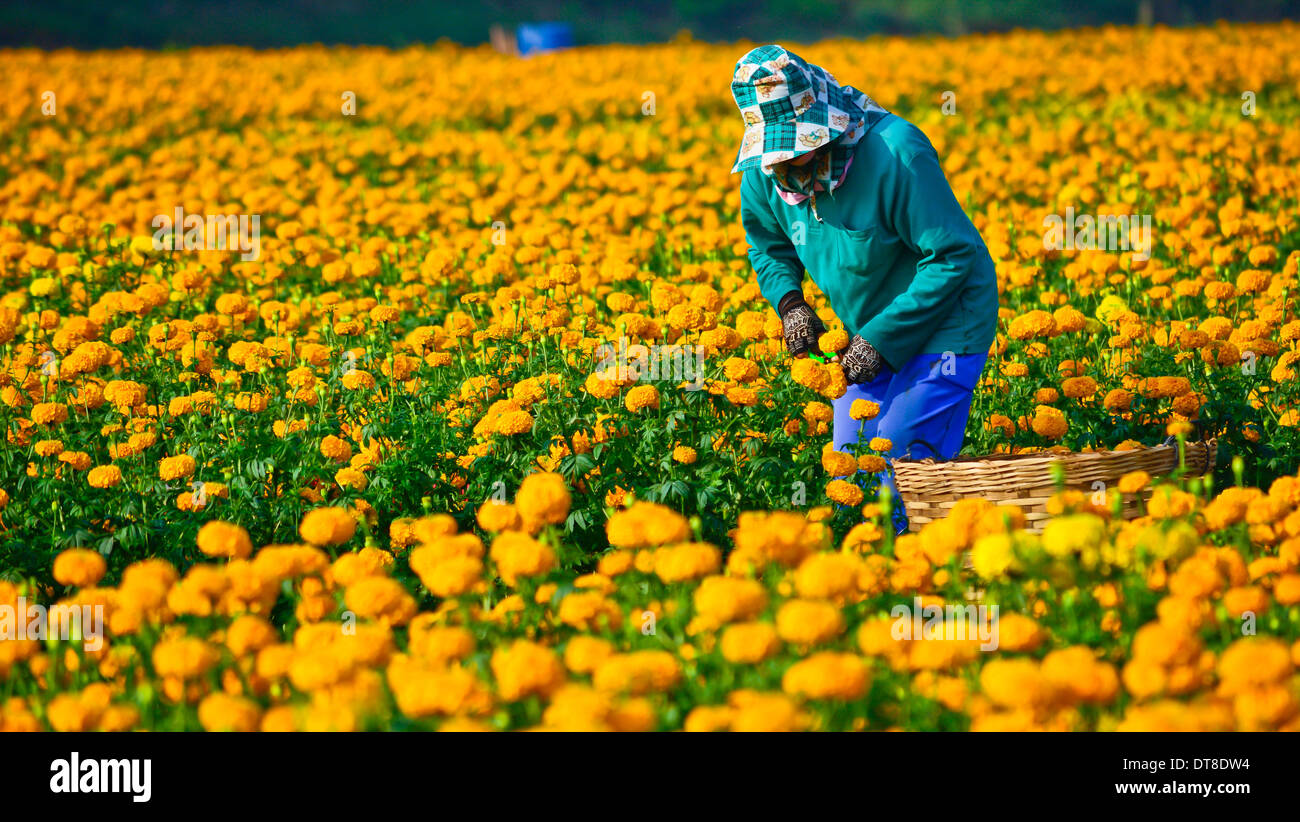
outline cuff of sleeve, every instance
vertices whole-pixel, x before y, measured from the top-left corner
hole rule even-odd
[[[762,295],[776,311],[781,314],[779,305],[789,293],[793,291],[802,295],[802,289],[800,281],[782,272],[779,276],[770,278],[766,283],[760,277],[759,284]]]
[[[782,318],[792,309],[797,306],[807,304],[801,291],[796,289],[791,291],[781,298],[776,306],[777,312]]]

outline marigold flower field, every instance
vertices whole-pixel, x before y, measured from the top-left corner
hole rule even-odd
[[[916,534],[892,536],[885,501],[842,476],[883,466],[881,441],[849,454],[827,449],[832,400],[845,391],[840,368],[787,357],[778,318],[753,282],[731,168],[741,127],[725,81],[748,44],[586,48],[524,60],[461,47],[0,53],[0,425],[0,602],[12,617],[31,603],[48,609],[48,637],[23,636],[0,618],[0,730],[584,729],[589,730],[1217,730],[1300,729],[1300,427],[1297,197],[1300,192],[1300,27],[1282,25],[822,42],[799,51],[926,131],[998,267],[1002,322],[968,427],[965,452],[1124,449],[1158,444],[1169,434],[1217,437],[1220,467],[1205,478],[1126,475],[1104,497],[1062,490],[1042,535],[1026,532],[1019,511],[974,498]],[[1044,218],[1066,210],[1153,216],[1152,252],[1045,249]],[[185,213],[260,215],[260,253],[156,249],[153,218]],[[705,351],[703,385],[633,379],[600,356],[623,339],[625,359],[664,343]],[[896,607],[998,605],[995,650],[939,621],[899,639]],[[103,607],[103,642],[57,634],[72,609]],[[1122,521],[1112,506],[1154,485],[1142,517]],[[835,335],[845,332],[809,281],[808,296]]]

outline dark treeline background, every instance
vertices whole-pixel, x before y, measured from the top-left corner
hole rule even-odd
[[[471,45],[487,42],[493,23],[510,28],[522,22],[559,21],[571,22],[577,44],[662,42],[687,29],[699,40],[720,41],[740,40],[805,42],[831,36],[865,37],[875,34],[959,34],[1020,28],[1051,29],[1109,24],[1158,23],[1182,25],[1217,21],[1266,21],[1300,17],[1300,0],[659,0],[653,3],[642,0],[474,0],[421,2],[417,0],[287,0],[256,2],[250,0],[3,0],[0,4],[0,47],[159,48],[228,44],[267,48],[309,43],[400,46],[445,38]]]

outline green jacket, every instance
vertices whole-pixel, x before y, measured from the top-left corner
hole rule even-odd
[[[953,194],[942,171],[936,151],[921,130],[900,117],[890,114],[881,117],[856,146],[853,161],[842,183],[832,193],[818,192],[816,219],[809,198],[794,206],[781,199],[772,179],[757,168],[744,171],[741,190],[742,222],[751,248],[749,253],[761,292],[774,307],[792,290],[801,290],[805,268],[850,334],[856,333],[872,344],[895,372],[919,353],[984,354],[996,336],[998,294],[994,265],[985,244]]]

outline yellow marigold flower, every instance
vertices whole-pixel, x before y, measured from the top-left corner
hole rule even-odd
[[[1208,299],[1218,301],[1229,300],[1237,296],[1237,290],[1233,284],[1224,282],[1210,282],[1205,285],[1203,292]]]
[[[68,418],[68,410],[65,404],[59,403],[39,403],[32,406],[30,415],[32,422],[40,425],[51,426],[66,422]]]
[[[1091,397],[1097,392],[1097,383],[1090,377],[1073,377],[1065,379],[1062,383],[1062,393],[1067,397],[1077,399],[1086,399]]]
[[[545,698],[562,686],[566,678],[564,667],[552,649],[530,641],[518,640],[508,646],[496,649],[491,657],[490,666],[497,683],[497,690],[502,699],[511,702],[533,695]]]
[[[552,549],[523,532],[507,531],[496,536],[491,545],[489,555],[496,565],[497,571],[507,586],[515,587],[520,577],[542,576],[548,573],[556,567],[557,559]]]
[[[1276,262],[1278,258],[1278,251],[1276,247],[1272,245],[1259,245],[1252,248],[1248,254],[1248,258],[1251,265],[1259,267],[1269,266]]]
[[[1036,621],[1025,615],[1010,613],[999,616],[996,626],[1000,650],[1011,652],[1033,651],[1038,648],[1047,637],[1046,633]]]
[[[637,413],[646,408],[659,409],[659,397],[658,390],[652,385],[639,385],[629,390],[625,400],[625,406],[629,412]]]
[[[807,518],[798,512],[778,511],[774,512],[741,512],[733,538],[736,548],[732,556],[739,554],[777,562],[794,567],[809,553],[829,546],[826,533],[820,526],[808,522]]]
[[[344,605],[363,618],[374,620],[381,620],[390,625],[403,625],[410,621],[417,611],[417,603],[396,580],[383,576],[367,576],[348,586],[345,592]]]
[[[759,366],[751,360],[738,357],[730,357],[724,363],[724,372],[727,378],[732,381],[742,383],[748,382],[756,378],[759,374]]]
[[[806,404],[803,411],[803,415],[804,419],[811,423],[828,423],[833,420],[834,414],[833,410],[828,404],[813,401]]]
[[[858,470],[874,473],[878,473],[884,471],[887,467],[887,462],[885,458],[875,455],[869,454],[865,454],[858,457],[857,464]]]
[[[776,629],[770,622],[748,622],[728,626],[722,635],[720,649],[724,658],[731,663],[752,665],[762,661],[778,652],[781,644]]]
[[[567,644],[564,653],[564,663],[569,670],[578,674],[589,674],[616,652],[613,644],[607,640],[582,634],[574,636]]]
[[[736,711],[728,706],[698,705],[692,709],[684,721],[683,730],[689,732],[713,732],[729,730]]]
[[[1094,314],[1097,319],[1104,323],[1109,324],[1121,315],[1125,313],[1129,310],[1127,305],[1122,298],[1114,295],[1109,295],[1103,298]]]
[[[63,585],[85,588],[93,586],[103,577],[107,570],[107,564],[103,556],[92,550],[81,548],[73,548],[61,552],[55,559],[53,566],[53,575],[56,581]]]
[[[1031,659],[995,659],[986,663],[980,674],[980,683],[983,693],[997,706],[1012,709],[1037,708],[1051,704],[1055,697],[1055,691],[1051,682],[1042,673],[1037,662]]]
[[[597,572],[609,578],[625,573],[633,567],[634,556],[631,551],[615,550],[601,556],[597,565]]]
[[[792,665],[783,675],[782,690],[793,696],[801,696],[813,699],[828,699],[845,701],[863,698],[870,686],[871,676],[865,661],[852,653],[820,652]]]
[[[617,396],[622,386],[620,381],[607,372],[600,372],[589,375],[583,385],[587,393],[598,399],[611,399]]]
[[[1152,516],[1158,519],[1178,519],[1188,515],[1196,508],[1196,498],[1188,492],[1184,492],[1169,484],[1164,484],[1154,488],[1149,504],[1149,511]]]
[[[279,641],[280,637],[278,632],[263,616],[245,614],[237,617],[231,622],[225,633],[225,643],[235,657],[240,658],[254,653]]]
[[[222,314],[229,315],[242,314],[248,309],[248,302],[247,297],[241,294],[233,293],[221,294],[217,299],[215,304],[217,312]]]
[[[347,462],[353,456],[353,450],[347,442],[334,435],[330,435],[321,440],[320,451],[323,456],[338,463]]]
[[[844,538],[842,545],[843,550],[861,553],[870,553],[875,549],[875,545],[884,539],[885,534],[878,524],[871,522],[863,522],[853,527]]]
[[[634,492],[616,485],[612,490],[606,493],[605,500],[606,506],[616,509],[624,508],[634,500]]]
[[[34,449],[38,456],[47,457],[55,455],[63,451],[64,447],[62,442],[58,440],[42,440],[35,444]]]
[[[1013,319],[1008,328],[1008,336],[1015,340],[1025,340],[1040,337],[1045,338],[1054,336],[1058,333],[1054,315],[1042,310],[1032,310]]]
[[[716,573],[721,564],[721,553],[717,547],[706,543],[683,543],[661,548],[654,553],[654,573],[666,583],[672,584],[700,578]]]
[[[95,730],[112,733],[118,733],[134,729],[138,723],[140,718],[139,710],[133,705],[118,705],[107,706],[100,716]]]
[[[1035,409],[1035,413],[1031,423],[1032,430],[1037,434],[1049,439],[1059,439],[1065,435],[1068,425],[1065,415],[1060,410],[1047,405],[1038,405]]]
[[[446,598],[460,596],[475,587],[482,580],[483,562],[476,556],[454,556],[439,560],[432,559],[426,554],[422,554],[418,548],[411,556],[411,566],[420,578],[422,583],[436,596]]]
[[[1118,694],[1119,678],[1113,665],[1098,660],[1092,650],[1085,646],[1073,646],[1068,648],[1051,652],[1042,661],[1041,672],[1059,698],[1064,697],[1071,702],[1093,704],[1110,704]]]
[[[1131,405],[1132,397],[1130,392],[1121,388],[1111,390],[1107,393],[1103,401],[1103,407],[1108,411],[1112,413],[1120,413],[1128,411]]]
[[[800,711],[796,703],[788,695],[777,693],[734,692],[728,697],[734,711],[731,721],[731,730],[738,732],[791,732],[805,730],[811,725],[811,717]]]
[[[561,475],[554,473],[533,473],[524,478],[516,495],[515,505],[526,525],[533,530],[549,524],[562,525],[568,516],[571,504],[571,496]]]
[[[512,436],[530,432],[534,424],[534,417],[525,410],[512,410],[501,414],[497,419],[494,428],[495,432],[508,436]]]
[[[971,553],[971,560],[976,573],[984,579],[994,579],[1005,575],[1022,567],[1014,549],[1014,537],[1006,534],[991,534],[980,538],[975,544]]]
[[[1029,372],[1028,367],[1025,363],[1015,362],[1004,362],[1001,367],[1003,375],[1010,378],[1021,378],[1027,376]]]
[[[680,665],[669,652],[657,650],[645,650],[611,656],[598,666],[592,676],[592,684],[599,691],[635,695],[668,690],[678,682],[681,676]]]
[[[1139,470],[1127,473],[1121,477],[1117,484],[1119,491],[1124,494],[1136,494],[1149,485],[1151,478],[1147,472]]]
[[[679,463],[688,465],[693,464],[697,461],[697,454],[696,449],[685,446],[676,446],[673,451],[673,460]]]
[[[163,458],[159,463],[159,477],[168,481],[192,476],[196,469],[196,463],[193,457],[186,454]]]
[[[416,617],[410,624],[408,649],[412,656],[440,664],[445,664],[468,657],[474,651],[475,641],[471,632],[463,627],[455,626],[442,626],[434,624],[437,614],[426,612]]]
[[[342,386],[349,391],[364,390],[369,390],[374,388],[376,384],[375,378],[369,372],[359,369],[355,369],[344,374],[341,380]],[[264,410],[264,404],[261,408],[251,409],[254,410]]]
[[[1278,577],[1274,585],[1274,598],[1280,606],[1289,606],[1300,604],[1300,573],[1287,573]]]
[[[623,615],[618,605],[601,593],[590,592],[570,593],[561,600],[557,616],[562,623],[583,631],[618,630],[622,625]]]
[[[858,466],[857,461],[852,455],[831,449],[829,442],[822,453],[821,462],[824,470],[832,477],[840,477],[847,476],[855,472]]]
[[[853,420],[870,420],[875,418],[880,413],[880,406],[876,402],[863,399],[858,399],[853,401],[850,407],[850,415]]]
[[[1271,603],[1268,592],[1258,586],[1239,586],[1228,589],[1223,596],[1223,604],[1229,615],[1235,619],[1239,619],[1248,612],[1257,615],[1263,615],[1269,608]]]
[[[267,546],[259,551],[252,562],[260,575],[278,580],[292,578],[320,573],[329,567],[329,557],[318,548],[307,546]]]
[[[685,518],[666,506],[657,503],[637,502],[630,507],[614,514],[607,520],[606,531],[609,544],[623,548],[641,548],[685,541],[690,538],[690,528]]]
[[[199,705],[198,712],[199,721],[205,730],[212,732],[219,731],[250,732],[260,729],[261,709],[254,701],[243,697],[218,692],[206,696]]]
[[[820,391],[828,385],[831,379],[830,371],[821,364],[809,358],[800,358],[792,360],[791,371],[791,377],[798,384],[815,391]]]
[[[1237,639],[1225,650],[1219,659],[1217,669],[1220,681],[1219,689],[1222,694],[1229,695],[1248,693],[1255,689],[1282,682],[1292,675],[1295,667],[1286,644],[1273,637],[1256,636]]]
[[[839,352],[848,347],[849,341],[848,333],[841,329],[835,329],[825,333],[819,338],[818,343],[821,351],[830,354]]]
[[[46,716],[53,730],[64,732],[82,732],[93,730],[102,710],[99,706],[85,702],[76,695],[68,693],[55,696],[46,707]]]
[[[160,676],[189,680],[198,678],[216,664],[221,657],[217,649],[200,639],[191,636],[160,641],[153,649],[152,658],[155,672]]]
[[[299,533],[303,540],[317,546],[341,545],[351,540],[355,534],[357,523],[347,510],[339,507],[324,507],[311,510],[305,514],[300,524]]]
[[[394,657],[386,671],[387,679],[398,707],[404,715],[413,718],[462,714],[482,714],[490,710],[492,703],[491,695],[470,670],[457,666],[448,666],[440,662],[399,656]]]
[[[826,495],[833,501],[841,505],[856,506],[862,503],[864,492],[860,487],[850,482],[843,480],[833,480],[826,485]]]
[[[857,590],[858,576],[862,569],[862,561],[857,555],[837,552],[811,554],[801,562],[794,575],[794,583],[800,597],[807,599],[839,600],[852,594]]]
[[[777,611],[776,624],[778,635],[785,641],[800,645],[815,645],[829,640],[842,633],[845,627],[844,619],[838,607],[825,601],[796,599],[788,601]]]
[[[412,534],[418,542],[427,543],[435,542],[443,537],[456,535],[458,525],[453,517],[446,514],[437,514],[418,518],[409,525]],[[482,554],[480,542],[478,555]]]
[[[87,475],[87,482],[91,487],[102,488],[110,488],[119,485],[122,479],[121,471],[115,464],[94,467]]]
[[[882,437],[873,437],[869,442],[868,446],[871,450],[883,453],[887,453],[893,449],[893,444],[890,439]]]
[[[1089,550],[1099,550],[1106,536],[1105,522],[1100,517],[1090,514],[1077,514],[1056,517],[1048,521],[1042,533],[1042,544],[1047,553],[1054,557],[1063,557],[1082,554]]]
[[[1013,436],[1015,432],[1015,427],[1010,418],[1004,415],[995,413],[989,416],[985,424],[986,429],[992,431],[1000,431],[1004,436],[1009,437]]]
[[[517,529],[521,522],[518,511],[515,505],[498,501],[494,499],[488,499],[480,507],[477,513],[476,519],[480,527],[489,532],[497,532]]]
[[[614,716],[618,709],[610,695],[602,693],[586,685],[566,684],[552,695],[549,704],[543,714],[540,730],[571,732],[604,732],[614,730]]]
[[[734,621],[753,619],[767,606],[767,594],[761,583],[754,580],[720,576],[712,576],[704,579],[693,594],[694,609],[697,615],[718,626]]]
[[[197,543],[200,550],[208,556],[230,558],[244,558],[249,556],[253,549],[248,532],[241,526],[219,520],[211,520],[201,527],[197,535]]]

